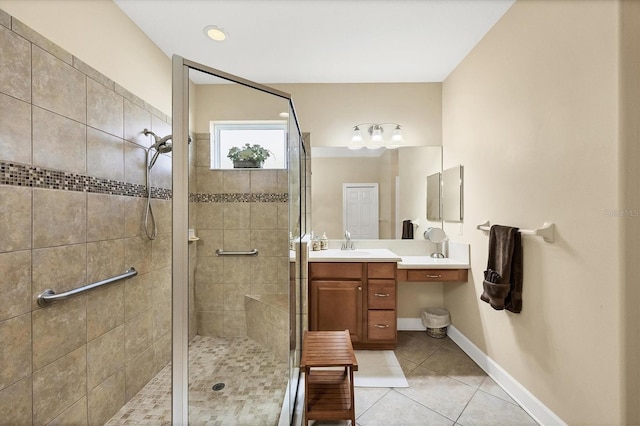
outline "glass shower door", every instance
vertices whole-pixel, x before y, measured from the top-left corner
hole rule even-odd
[[[300,200],[300,134],[288,94],[174,56],[174,137],[175,147],[173,155],[174,179],[174,236],[173,249],[174,338],[173,345],[173,424],[216,422],[227,424],[277,424],[282,416],[285,425],[289,423],[297,386],[297,373],[292,373],[299,334],[299,321],[290,321],[291,313],[298,313],[295,302],[300,294],[295,281],[290,279],[289,235],[300,235],[300,201],[291,209],[292,200]],[[227,156],[228,148],[221,148],[224,135],[218,129],[227,124],[268,123],[282,126],[287,144],[281,153],[272,147],[270,154],[287,160],[283,169],[256,168],[215,169],[216,156]],[[253,138],[239,141],[240,146],[264,144],[256,133],[246,133]]]

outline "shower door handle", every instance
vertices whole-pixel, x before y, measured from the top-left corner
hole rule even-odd
[[[249,251],[226,251],[219,249],[218,248],[215,252],[217,256],[256,256],[258,255],[258,251],[257,249],[253,249]]]

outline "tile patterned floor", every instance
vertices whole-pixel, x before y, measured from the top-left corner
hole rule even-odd
[[[449,338],[435,339],[422,332],[399,332],[398,345],[395,352],[409,383],[409,388],[355,388],[356,422],[357,426],[463,425],[536,425],[535,421],[490,378]],[[277,425],[286,384],[287,364],[277,361],[273,355],[248,338],[224,339],[198,336],[191,344],[190,375],[190,425],[267,426]],[[170,368],[169,365],[109,421],[106,425],[169,425],[171,401],[170,386]],[[314,426],[335,425],[346,425],[350,422],[325,422],[315,421]],[[222,381],[227,385],[220,393],[212,391],[211,386]],[[301,407],[297,407],[298,418]]]
[[[276,359],[273,354],[248,338],[223,339],[212,337],[197,336],[190,345],[189,373],[190,377],[189,395],[190,401],[189,414],[190,424],[216,426],[221,425],[277,425],[286,388],[288,373],[288,365]],[[107,425],[171,425],[171,368],[169,364],[117,413],[111,418]],[[219,391],[213,391],[212,386],[217,383],[225,383],[225,388]]]
[[[449,338],[439,339],[431,338],[424,332],[399,332],[398,345],[395,352],[409,383],[409,388],[355,388],[356,424],[360,426],[461,425],[465,426],[482,425],[537,425],[534,420],[489,377]],[[315,421],[313,426],[336,425],[347,425],[351,422],[337,422]]]

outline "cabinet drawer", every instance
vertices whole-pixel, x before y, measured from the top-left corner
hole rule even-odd
[[[445,281],[467,281],[467,275],[468,271],[465,269],[409,269],[407,272],[407,277],[406,281],[412,282],[425,282],[434,281],[438,282]]]
[[[334,263],[320,262],[310,262],[309,265],[310,277],[314,279],[319,278],[352,279],[361,279],[363,276],[363,263],[358,263],[338,262]]]
[[[395,279],[396,263],[368,263],[367,276],[369,278],[384,278]]]
[[[379,340],[396,340],[396,310],[368,310],[368,338],[370,341]]]
[[[396,288],[394,280],[376,280],[370,279],[368,282],[368,309],[396,309]]]

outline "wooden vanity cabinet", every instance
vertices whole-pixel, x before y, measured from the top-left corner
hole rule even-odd
[[[398,282],[466,282],[468,279],[468,269],[400,269],[398,271],[397,278]]]
[[[396,273],[396,263],[326,262],[310,262],[309,267],[309,330],[314,331],[326,331],[349,330],[354,349],[394,349],[397,341],[397,325],[396,304],[397,296]]]

